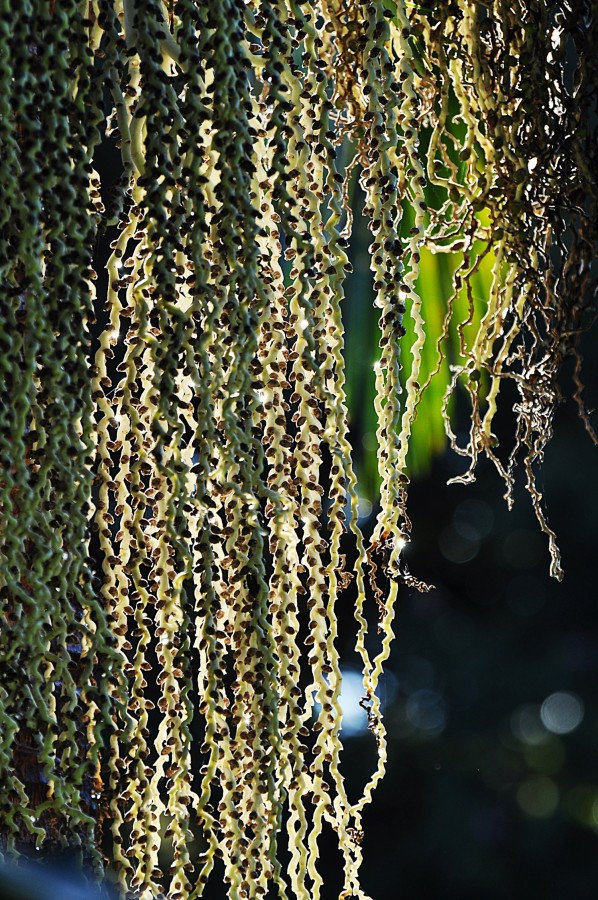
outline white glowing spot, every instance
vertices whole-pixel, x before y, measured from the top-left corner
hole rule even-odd
[[[272,390],[268,388],[261,388],[263,389],[258,389],[257,394],[259,401],[262,405],[273,401],[274,394]]]
[[[342,716],[342,724],[341,729],[343,736],[348,737],[367,732],[368,728],[367,714],[364,708],[360,705],[365,693],[362,676],[359,672],[351,669],[343,669],[341,673],[342,679],[339,700]],[[392,703],[397,691],[397,679],[391,673],[387,672],[385,677],[379,686],[382,709]],[[314,704],[314,711],[317,715],[322,710],[317,700]]]
[[[367,731],[367,717],[365,712],[359,704],[360,700],[364,693],[364,689],[361,676],[357,671],[345,670],[342,674],[342,687],[339,701],[342,712],[342,731],[348,736]]]
[[[118,342],[120,335],[120,329],[116,328],[112,330],[111,330],[109,334],[109,339],[110,337],[111,342]]]
[[[537,157],[534,157],[529,160],[528,165],[528,169],[531,173],[536,167],[538,162]]]
[[[298,330],[303,331],[308,328],[309,323],[307,319],[304,318],[299,321],[298,326]]]
[[[399,552],[401,552],[407,544],[409,542],[403,537],[398,537],[395,542],[396,547],[398,548]]]
[[[555,734],[567,734],[579,726],[584,716],[584,704],[577,695],[567,692],[555,692],[545,699],[541,707],[540,714],[542,722],[547,730]]]
[[[368,518],[371,514],[372,510],[372,502],[367,498],[359,496],[358,499],[358,515],[359,519],[364,519]]]
[[[551,38],[551,42],[554,49],[558,49],[561,42],[562,28],[558,27],[554,27],[552,31]]]

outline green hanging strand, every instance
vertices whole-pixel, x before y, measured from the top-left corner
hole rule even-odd
[[[596,106],[596,8],[586,0],[551,4],[461,1],[435,8],[407,2],[316,0],[112,0],[0,3],[0,367],[4,388],[0,404],[0,849],[8,856],[74,847],[99,878],[106,872],[122,898],[194,900],[220,878],[230,898],[316,899],[327,894],[320,863],[324,838],[334,835],[344,876],[340,897],[368,899],[360,883],[364,811],[386,771],[387,745],[378,686],[392,648],[394,615],[402,585],[426,589],[406,568],[401,551],[412,537],[407,494],[419,409],[437,418],[466,467],[456,481],[471,482],[482,454],[496,465],[511,504],[517,463],[521,461],[533,507],[550,546],[552,575],[562,577],[559,552],[536,479],[560,396],[562,363],[573,358],[573,395],[589,434],[596,440],[583,400],[580,340],[596,315],[596,127],[586,111]],[[369,258],[380,337],[375,373],[380,506],[368,545],[362,533],[347,406],[343,316],[353,219],[349,196],[356,175],[365,198]],[[339,610],[353,590],[354,648],[362,666],[364,707],[377,758],[356,797],[346,789],[343,766]],[[440,311],[426,289],[425,260],[445,252],[453,286]],[[513,442],[505,454],[493,433],[508,379],[517,393]],[[123,166],[111,185],[100,182],[96,150],[105,137],[116,140]],[[95,293],[94,249],[108,233],[107,287]],[[465,444],[462,402],[470,402]]]

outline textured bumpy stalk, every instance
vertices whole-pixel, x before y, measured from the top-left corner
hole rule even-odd
[[[90,160],[101,137],[99,130],[101,86],[93,69],[90,28],[80,4],[71,1],[56,8],[46,3],[27,3],[15,18],[9,4],[2,8],[2,237],[1,241],[3,370],[0,555],[2,688],[1,777],[3,797],[2,843],[10,850],[20,850],[32,842],[40,847],[80,846],[88,859],[101,866],[97,829],[102,782],[103,738],[123,722],[119,712],[121,659],[114,649],[106,611],[98,599],[88,545],[92,492],[93,409],[89,359],[89,325],[93,321],[92,256],[99,213],[97,183]]]
[[[561,577],[559,553],[534,476],[552,428],[563,361],[574,359],[574,398],[593,438],[582,398],[579,339],[596,315],[597,7],[583,0],[505,4],[502,0],[425,5],[398,0],[109,0],[0,2],[0,367],[3,391],[0,404],[0,840],[7,855],[77,846],[99,876],[105,869],[122,897],[193,899],[219,879],[230,898],[327,896],[319,863],[323,834],[334,834],[343,870],[342,898],[367,897],[360,885],[362,815],[386,769],[386,739],[378,687],[391,647],[395,606],[402,584],[426,589],[407,572],[401,553],[412,534],[407,509],[408,451],[422,393],[444,372],[445,399],[435,405],[451,444],[471,465],[457,480],[471,481],[480,453],[493,460],[511,496],[519,457],[539,523],[549,537],[553,576]],[[368,545],[361,531],[345,386],[343,303],[353,218],[349,197],[356,180],[362,188],[380,340],[375,370],[380,504]],[[342,769],[341,665],[337,613],[352,591],[356,653],[363,665],[363,706],[378,756],[359,797],[348,797]],[[439,314],[420,277],[430,253],[450,253],[454,287]],[[518,394],[512,447],[499,454],[492,426],[508,381]],[[95,153],[104,138],[116,140],[123,166],[113,185],[100,184]],[[468,443],[460,447],[453,415],[455,394],[471,402]],[[111,250],[96,298],[92,260],[99,236],[107,233]],[[440,315],[447,316],[437,349],[427,335]],[[476,287],[481,268],[491,273],[488,293],[480,300]]]

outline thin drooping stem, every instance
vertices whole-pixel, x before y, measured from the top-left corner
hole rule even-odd
[[[437,6],[377,0],[168,0],[27,1],[21,11],[0,0],[0,275],[0,364],[6,393],[0,404],[1,791],[0,838],[8,852],[76,845],[100,875],[105,864],[123,897],[199,898],[210,880],[224,880],[228,897],[318,898],[326,894],[319,858],[327,829],[335,838],[343,871],[342,898],[366,896],[360,884],[364,811],[386,770],[387,750],[379,683],[392,648],[395,608],[402,585],[427,587],[408,573],[402,552],[411,535],[407,496],[415,419],[426,391],[437,391],[432,409],[468,469],[455,480],[472,481],[482,453],[492,460],[511,494],[520,458],[534,510],[550,544],[552,574],[561,578],[559,553],[535,478],[560,398],[559,373],[567,358],[574,359],[574,398],[594,438],[583,401],[579,341],[596,312],[596,121],[585,113],[596,105],[596,9],[586,0],[553,4],[465,0]],[[369,545],[362,534],[346,387],[344,303],[353,223],[349,186],[359,181],[364,195],[370,269],[380,337],[375,373],[380,500]],[[353,590],[354,648],[363,670],[363,705],[377,759],[358,797],[348,796],[343,765],[339,615]],[[425,291],[424,266],[432,253],[449,253],[452,288],[440,303]],[[118,142],[123,168],[109,192],[94,170],[94,152],[105,136]],[[509,379],[517,390],[515,433],[506,454],[496,446],[495,423]],[[92,263],[99,227],[110,231],[107,283],[96,296]],[[465,447],[456,441],[464,423],[453,419],[456,394],[471,406]],[[477,292],[482,270],[487,273],[484,297]]]

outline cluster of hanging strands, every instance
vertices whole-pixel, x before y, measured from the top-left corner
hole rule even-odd
[[[320,898],[319,843],[324,827],[335,832],[344,868],[343,897],[366,897],[359,885],[363,812],[384,772],[387,748],[376,688],[390,650],[394,605],[401,582],[415,584],[399,559],[411,528],[406,513],[406,453],[418,402],[428,299],[416,290],[422,248],[459,254],[440,350],[451,357],[453,376],[443,411],[452,445],[470,459],[469,481],[481,452],[493,459],[511,494],[515,461],[522,457],[536,514],[550,540],[553,575],[560,577],[559,555],[534,480],[559,396],[558,369],[573,356],[577,402],[589,429],[581,395],[579,337],[592,318],[596,277],[596,5],[588,2],[456,2],[434,5],[376,0],[182,0],[164,5],[158,0],[32,0],[18,5],[0,2],[1,273],[0,586],[2,605],[0,712],[0,835],[6,853],[78,845],[100,875],[105,857],[124,897],[199,898],[212,873],[227,883],[228,897]],[[342,300],[352,219],[347,197],[354,170],[364,190],[381,351],[376,370],[381,505],[370,544],[360,534],[344,392]],[[340,769],[341,681],[335,608],[351,582],[368,722],[377,746],[377,765],[359,800],[348,797]],[[508,461],[498,458],[492,424],[505,378],[519,390],[514,448]],[[123,175],[108,192],[94,169],[94,152],[107,133],[119,142]],[[115,230],[106,289],[94,291],[93,253],[99,227]],[[457,446],[448,411],[455,390],[471,398],[471,429],[467,447]],[[493,283],[475,334],[473,278],[485,257],[493,258]],[[455,324],[452,309],[460,291],[470,299],[470,319]],[[404,317],[411,317],[415,339],[407,358],[400,360]],[[351,539],[355,564],[346,571],[340,543]],[[377,615],[380,638],[374,652],[366,631]],[[95,315],[104,326],[90,361]],[[408,207],[414,226],[401,228]]]

